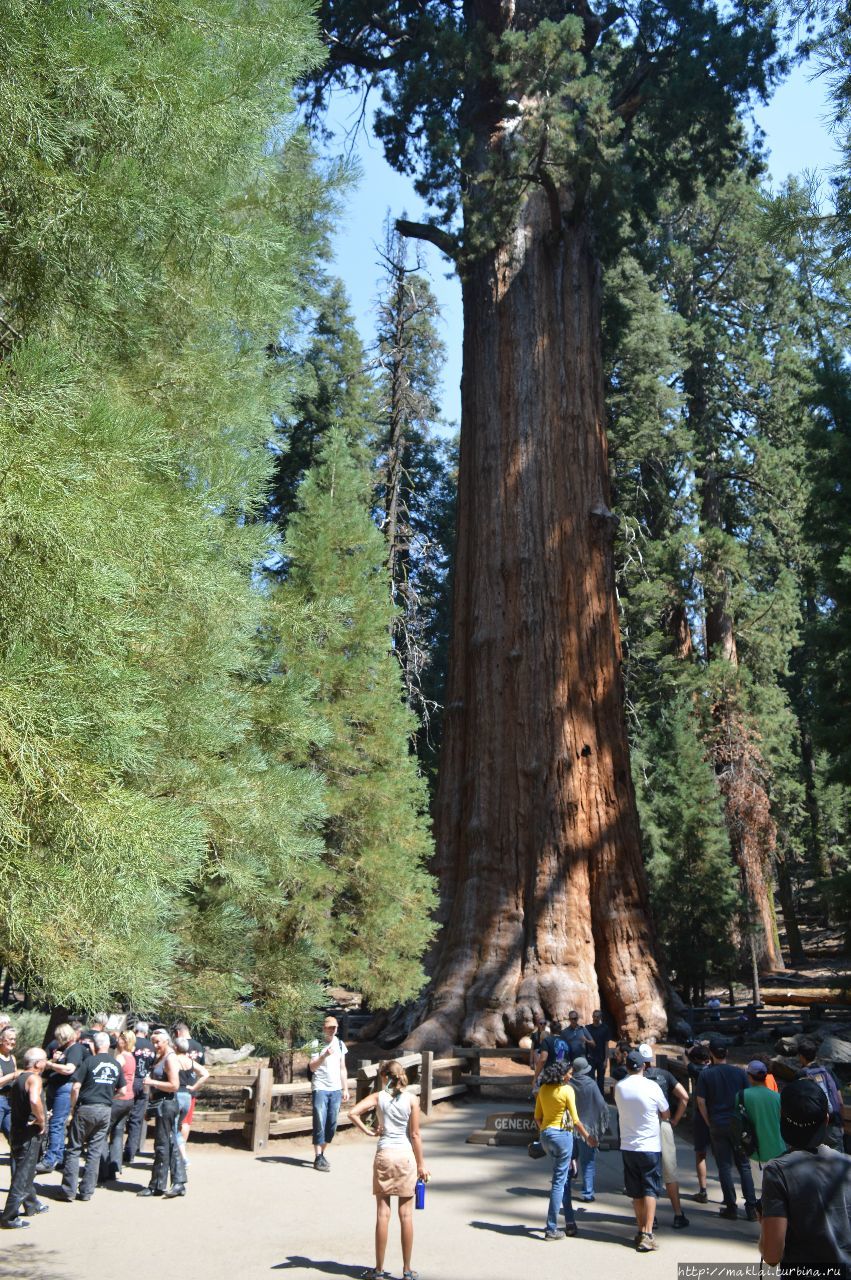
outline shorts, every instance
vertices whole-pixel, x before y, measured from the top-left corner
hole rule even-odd
[[[415,1195],[417,1172],[412,1150],[408,1147],[387,1147],[377,1151],[375,1155],[373,1170],[373,1196],[398,1196],[404,1199]]]
[[[628,1196],[633,1199],[641,1199],[647,1197],[659,1198],[662,1190],[661,1152],[643,1152],[622,1151],[624,1174],[624,1184]]]
[[[711,1142],[709,1128],[699,1111],[695,1110],[693,1118],[693,1135],[695,1152],[706,1154],[710,1148]]]
[[[677,1181],[678,1177],[677,1156],[675,1138],[672,1126],[669,1121],[661,1121],[661,1158],[662,1178],[665,1185]]]
[[[188,1111],[184,1120],[185,1125],[191,1124],[193,1119],[196,1106],[196,1095],[193,1093],[190,1103]]]

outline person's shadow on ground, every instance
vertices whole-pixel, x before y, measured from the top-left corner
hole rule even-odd
[[[473,1228],[510,1236],[531,1238],[540,1240],[544,1238],[545,1227],[530,1227],[524,1224],[502,1224],[477,1220],[473,1220],[468,1224]],[[579,1235],[583,1238],[596,1240],[607,1243],[622,1244],[634,1250],[634,1239],[629,1238],[622,1232],[609,1231],[593,1226],[590,1222],[584,1221],[579,1226]],[[623,1219],[613,1218],[618,1223]]]
[[[537,1239],[543,1236],[543,1228],[533,1228],[523,1224],[501,1224],[477,1220],[473,1220],[468,1224],[476,1229],[489,1231],[504,1235]]]
[[[275,1155],[273,1156],[261,1156],[257,1158],[260,1162],[278,1164],[282,1164],[305,1168],[313,1168],[314,1164],[313,1159],[292,1157],[288,1156]]]
[[[298,1269],[318,1271],[328,1275],[354,1278],[361,1277],[364,1271],[368,1269],[368,1264],[344,1264],[328,1260],[321,1261],[299,1256],[291,1256],[284,1262],[275,1265],[270,1269],[277,1270],[294,1270]]]

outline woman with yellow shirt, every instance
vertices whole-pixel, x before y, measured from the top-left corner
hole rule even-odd
[[[577,1112],[574,1091],[569,1082],[573,1066],[566,1060],[545,1065],[536,1102],[535,1119],[539,1127],[541,1144],[554,1161],[545,1239],[554,1240],[577,1235],[570,1188],[570,1169],[573,1152],[574,1131],[591,1147],[597,1143],[581,1123]],[[565,1231],[558,1228],[558,1214],[561,1209],[565,1217]]]

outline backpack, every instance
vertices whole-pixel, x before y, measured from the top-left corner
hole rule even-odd
[[[822,1066],[812,1066],[804,1068],[804,1075],[817,1083],[824,1093],[828,1101],[831,1116],[842,1116],[842,1101],[835,1081],[830,1071]]]
[[[739,1091],[735,1100],[731,1122],[731,1136],[734,1149],[748,1158],[753,1157],[758,1149],[758,1140],[752,1119],[747,1111],[744,1103],[743,1092]]]

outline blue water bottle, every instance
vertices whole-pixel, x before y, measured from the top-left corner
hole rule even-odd
[[[418,1210],[423,1210],[425,1206],[426,1182],[422,1179],[418,1179],[416,1183],[415,1196],[415,1208]]]

